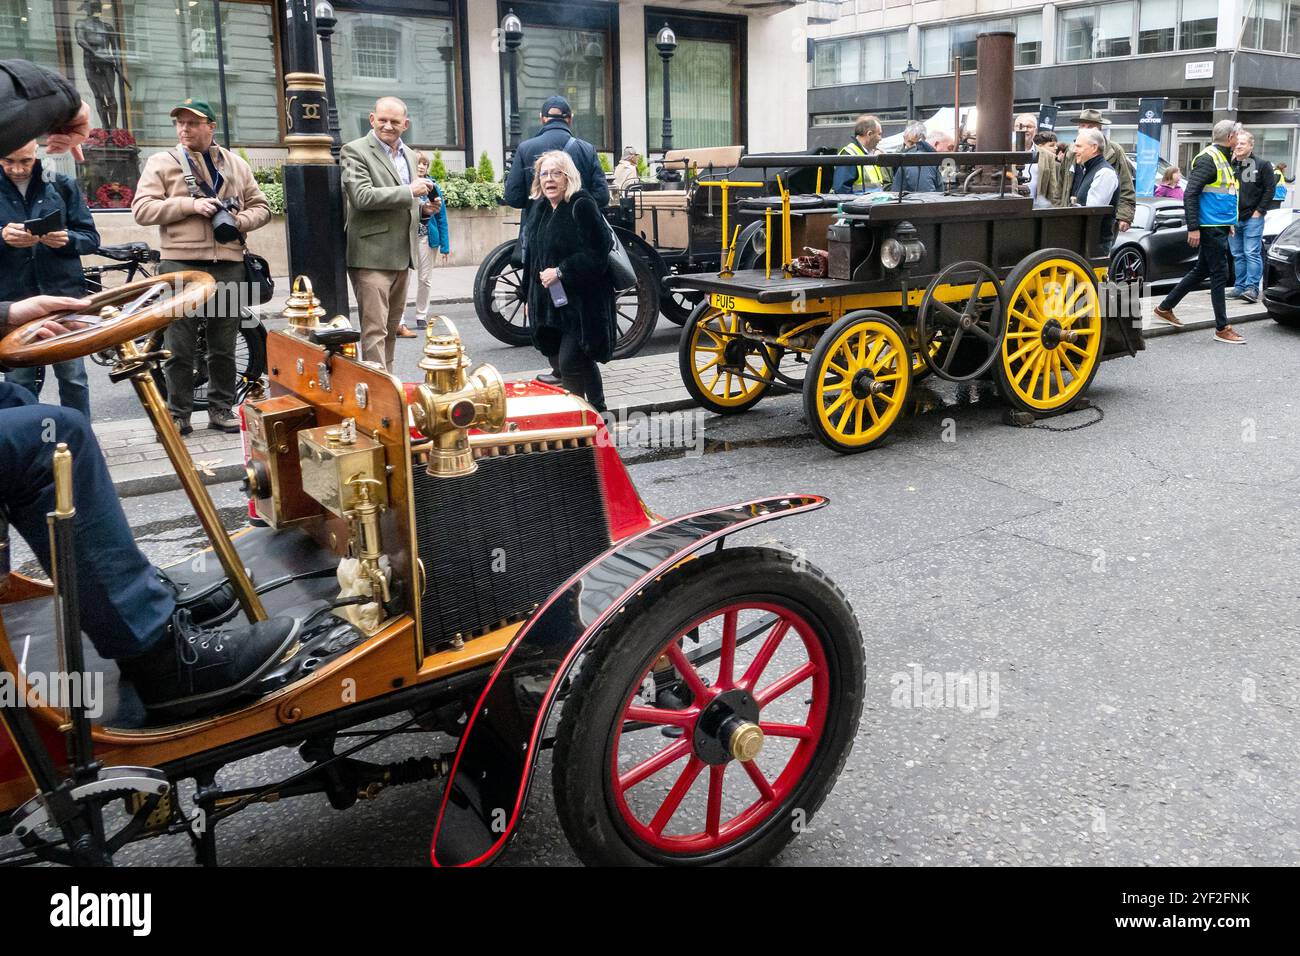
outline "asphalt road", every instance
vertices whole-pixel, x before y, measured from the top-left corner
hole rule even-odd
[[[867,662],[865,707],[852,756],[821,813],[779,858],[781,864],[1295,865],[1300,862],[1300,797],[1295,786],[1300,710],[1300,525],[1296,521],[1300,334],[1259,322],[1244,327],[1247,348],[1221,349],[1206,332],[1153,339],[1144,355],[1103,365],[1089,394],[1105,418],[1078,430],[1016,429],[1001,423],[1002,406],[985,388],[917,387],[924,408],[896,426],[891,444],[863,455],[839,458],[807,436],[795,397],[774,399],[735,419],[708,419],[706,454],[650,453],[632,461],[631,474],[648,505],[665,515],[773,493],[815,490],[833,502],[816,514],[765,525],[748,537],[799,549],[843,587],[861,623]],[[219,849],[229,864],[425,864],[440,785],[425,784],[393,789],[340,814],[318,796],[256,807],[222,825]],[[522,831],[503,862],[536,866],[575,862],[553,812],[549,755],[544,756]],[[175,560],[198,541],[181,498],[170,495],[127,501],[128,513],[155,561]],[[896,690],[920,673],[974,672],[999,692],[978,707],[924,706]],[[223,785],[249,785],[302,769],[296,755],[286,750],[249,759],[222,772]],[[130,863],[187,863],[188,841],[170,837],[130,847],[119,858]],[[420,752],[422,737],[403,737],[382,748],[389,759]],[[217,491],[227,518],[238,521],[238,492],[228,484]],[[1059,429],[1094,420],[1093,411],[1041,424]]]
[[[547,361],[531,347],[510,347],[491,337],[482,327],[471,304],[449,304],[440,310],[456,324],[473,363],[489,362],[505,373],[530,371],[545,367]],[[117,421],[144,417],[130,383],[114,384],[109,381],[107,369],[88,360],[87,364],[93,412],[96,421]],[[416,368],[422,353],[423,338],[397,340],[397,372],[404,381],[422,380],[424,374]],[[655,331],[639,355],[651,355],[674,351],[677,345],[679,327],[660,315]],[[51,374],[42,394],[46,401],[57,402],[57,383]],[[281,327],[285,324],[278,319],[267,322],[269,328]]]

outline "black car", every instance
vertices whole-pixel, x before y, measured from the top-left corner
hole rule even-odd
[[[1300,327],[1300,220],[1296,220],[1284,229],[1270,245],[1264,260],[1264,287],[1263,302],[1270,316],[1283,325]]]
[[[1110,277],[1115,282],[1142,282],[1153,284],[1179,280],[1195,263],[1198,251],[1188,245],[1185,214],[1181,200],[1169,198],[1139,198],[1136,202],[1134,219],[1128,231],[1116,233],[1111,252]]]

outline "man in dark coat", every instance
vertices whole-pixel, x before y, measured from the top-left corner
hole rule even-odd
[[[79,297],[85,293],[85,280],[80,257],[96,252],[100,241],[92,216],[75,181],[64,174],[47,174],[37,156],[37,145],[35,140],[0,158],[0,301],[14,300],[42,294]],[[90,416],[89,386],[83,357],[56,363],[53,368],[59,383],[60,403]],[[45,369],[30,367],[6,371],[5,379],[28,388],[39,399]],[[29,232],[23,223],[56,215],[61,216],[61,227],[38,235]]]
[[[569,102],[563,96],[552,96],[544,102],[541,113],[542,127],[535,136],[521,142],[514,156],[504,189],[504,199],[507,204],[520,209],[528,208],[534,166],[537,158],[545,152],[552,150],[563,150],[569,153],[582,179],[582,187],[602,208],[609,203],[608,185],[595,148],[589,143],[574,136],[572,129],[573,114]]]
[[[935,166],[899,166],[893,175],[893,190],[900,193],[921,192],[942,192],[942,183],[939,168]],[[900,151],[904,154],[932,154],[937,151],[927,140],[927,132],[924,123],[917,121],[910,121],[903,131],[904,150]]]

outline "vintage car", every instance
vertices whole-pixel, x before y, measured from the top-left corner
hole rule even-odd
[[[600,417],[581,399],[535,382],[506,383],[490,365],[472,368],[450,321],[430,325],[421,364],[426,380],[410,385],[355,359],[356,332],[341,317],[327,324],[304,283],[296,285],[290,328],[268,334],[269,391],[243,405],[250,500],[260,525],[228,535],[150,374],[165,352],[142,353],[139,343],[213,293],[210,276],[189,272],[136,282],[93,297],[93,308],[44,339],[40,322],[0,340],[0,362],[20,368],[113,349],[113,379],[135,387],[211,542],[211,548],[166,570],[181,606],[200,624],[287,615],[300,623],[293,647],[218,713],[159,721],[142,708],[132,685],[82,641],[73,557],[77,510],[102,506],[72,499],[69,452],[55,454],[56,509],[50,516],[53,585],[0,568],[0,673],[23,693],[0,704],[0,862],[103,864],[127,843],[167,834],[188,834],[200,863],[216,864],[218,823],[245,807],[318,792],[340,810],[393,786],[445,782],[428,834],[437,866],[494,860],[519,828],[539,751],[552,747],[556,812],[578,856],[587,863],[757,864],[784,847],[827,797],[852,747],[863,701],[863,644],[853,612],[835,584],[807,560],[773,547],[732,546],[734,535],[763,522],[824,507],[823,497],[789,492],[664,519],[639,498]],[[234,761],[279,747],[295,747],[304,764],[296,773],[247,787],[224,787],[217,774]],[[36,674],[104,675],[107,699],[94,715],[80,702],[44,698]],[[367,760],[367,749],[397,734],[427,735],[426,755],[396,762]]]
[[[1279,323],[1293,327],[1300,327],[1300,218],[1282,230],[1271,244],[1265,256],[1263,284],[1264,288],[1262,300],[1270,316]]]
[[[992,377],[1018,424],[1080,408],[1101,361],[1143,350],[1136,287],[1104,282],[1109,266],[1101,230],[1111,207],[1038,208],[1015,188],[1034,153],[1002,149],[1011,140],[1013,33],[989,32],[978,38],[980,138],[999,148],[961,153],[906,153],[869,156],[748,155],[740,168],[940,165],[943,192],[875,192],[852,197],[790,194],[741,202],[757,220],[734,245],[721,271],[676,277],[671,285],[708,294],[686,324],[679,346],[679,368],[685,387],[701,406],[720,415],[744,412],[770,393],[801,392],[805,421],[821,443],[840,453],[859,452],[880,444],[905,408],[911,383],[922,370],[953,382]]]

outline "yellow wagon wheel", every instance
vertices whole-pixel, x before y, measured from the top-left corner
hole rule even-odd
[[[811,358],[802,396],[808,424],[821,442],[839,453],[861,452],[880,442],[901,412],[910,385],[912,354],[901,327],[890,317],[877,311],[859,310],[844,316],[823,334]]]
[[[995,367],[1002,393],[1015,408],[1032,413],[1062,411],[1087,390],[1099,365],[1103,332],[1103,319],[1096,277],[1090,265],[1081,256],[1064,249],[1046,249],[1026,257],[1012,272],[1004,285],[1009,292],[1006,330]]]
[[[721,414],[733,414],[745,411],[757,403],[767,391],[767,382],[754,380],[769,377],[762,344],[743,338],[744,321],[735,313],[722,311],[705,302],[697,306],[683,328],[678,351],[680,373],[684,384],[694,400],[705,409]]]
[[[907,326],[906,333],[908,344],[912,351],[911,366],[912,383],[920,382],[930,374],[930,369],[925,357],[927,352],[933,361],[938,359],[939,354],[943,349],[946,343],[937,335],[931,335],[923,353],[918,337],[915,326]]]

